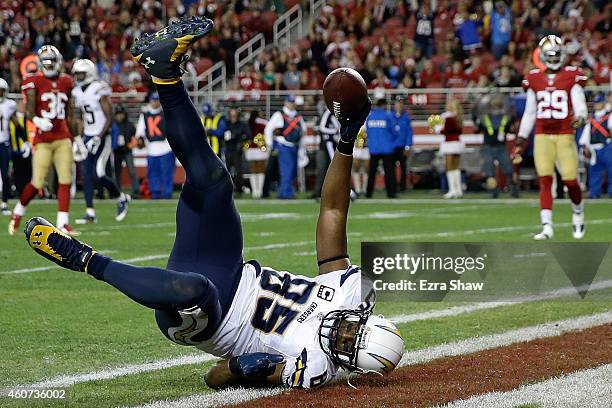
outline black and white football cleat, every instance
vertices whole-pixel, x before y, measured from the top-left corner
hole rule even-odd
[[[94,215],[86,214],[81,218],[75,219],[75,223],[78,225],[92,224],[96,224],[97,222],[97,217]]]
[[[74,271],[85,272],[88,262],[95,253],[91,247],[79,241],[65,233],[41,217],[33,217],[27,223],[24,232],[28,243],[33,250],[42,256],[63,267]]]
[[[139,39],[135,40],[130,49],[133,59],[142,65],[153,78],[153,82],[157,84],[172,84],[178,82],[184,71],[181,65],[187,57],[186,53],[189,47],[198,40],[212,31],[214,24],[209,18],[193,17],[189,19],[182,19],[153,34],[149,34]]]
[[[129,202],[131,201],[131,196],[127,194],[122,193],[120,197],[117,202],[117,213],[115,219],[119,222],[124,220],[127,215],[129,206]]]

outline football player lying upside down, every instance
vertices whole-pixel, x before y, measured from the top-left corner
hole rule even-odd
[[[227,169],[210,147],[197,112],[181,81],[181,66],[189,46],[212,30],[213,22],[201,17],[175,23],[155,34],[136,41],[131,48],[134,59],[144,66],[156,84],[165,116],[168,141],[187,174],[176,211],[176,238],[166,269],[134,266],[112,260],[60,231],[42,218],[33,218],[27,224],[25,233],[29,244],[36,252],[66,268],[86,273],[111,285],[138,303],[155,310],[156,321],[163,334],[175,343],[193,346],[223,359],[206,374],[206,382],[212,389],[233,385],[253,386],[276,385],[300,388],[315,388],[324,384],[335,376],[340,368],[359,373],[375,372],[385,373],[395,369],[403,352],[403,340],[397,328],[386,319],[372,314],[374,298],[371,286],[363,285],[360,267],[349,264],[347,252],[346,223],[348,213],[353,143],[370,109],[370,103],[352,120],[342,118],[342,137],[325,179],[316,234],[316,242],[319,276],[309,278],[261,266],[255,261],[244,262],[242,257],[243,241],[240,219],[233,201],[233,185]]]

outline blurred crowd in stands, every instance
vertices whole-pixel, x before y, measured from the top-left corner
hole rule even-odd
[[[252,90],[319,89],[326,74],[339,66],[349,66],[359,71],[371,88],[424,88],[490,86],[519,86],[524,73],[532,68],[532,54],[540,37],[549,33],[563,36],[568,46],[571,64],[582,66],[593,84],[608,83],[610,74],[609,49],[610,24],[612,20],[612,5],[604,1],[483,1],[391,1],[333,0],[327,2],[318,18],[314,21],[307,37],[285,51],[273,50],[260,56],[254,64],[246,66],[232,85],[233,89]]]
[[[67,73],[76,58],[89,58],[95,62],[100,79],[109,82],[114,92],[143,93],[150,94],[152,90],[144,71],[130,59],[129,47],[134,39],[162,28],[166,23],[183,16],[204,15],[215,20],[215,29],[212,35],[203,38],[194,46],[188,68],[192,75],[199,75],[218,61],[224,61],[230,78],[227,99],[258,99],[257,91],[321,90],[326,74],[340,66],[354,68],[363,76],[370,89],[458,88],[475,87],[520,87],[522,76],[534,66],[534,52],[538,41],[544,34],[560,35],[565,41],[569,64],[581,66],[589,79],[587,85],[610,83],[610,25],[612,21],[612,5],[604,0],[509,0],[505,1],[435,0],[328,0],[308,29],[306,36],[285,49],[271,47],[235,73],[234,54],[238,47],[260,32],[270,40],[275,18],[297,3],[308,9],[308,0],[45,0],[0,0],[0,78],[7,80],[10,92],[18,92],[22,77],[31,65],[23,63],[44,44],[54,44],[63,56]],[[227,130],[219,125],[225,114],[219,105],[219,112],[204,112],[203,121],[210,134],[218,129],[220,143],[234,141],[234,148],[227,147],[235,181],[240,187],[243,144],[254,152],[265,149],[262,141],[266,119],[252,111],[247,132],[230,131],[237,121],[228,120]],[[249,160],[251,173],[260,176],[249,180],[259,186],[253,192],[255,197],[265,195],[268,187],[263,185],[266,159]],[[403,141],[387,162],[406,163]],[[128,166],[134,195],[138,192],[138,183],[132,166]],[[411,113],[424,109],[418,104],[401,99],[410,106]],[[405,188],[405,170],[402,170],[401,190]],[[239,118],[240,112],[233,108],[233,117]],[[361,169],[359,174],[365,177],[367,170]]]
[[[532,53],[541,35],[552,33],[565,37],[572,64],[582,65],[593,84],[609,82],[609,46],[612,5],[604,0],[589,1],[523,0],[504,1],[434,0],[429,1],[331,0],[326,2],[304,38],[285,51],[274,48],[260,55],[253,63],[244,67],[231,84],[234,90],[274,90],[319,89],[326,74],[338,66],[349,66],[358,70],[371,88],[416,88],[483,86],[519,86],[522,74],[532,67]],[[234,51],[259,31],[270,39],[275,18],[299,0],[233,0],[229,1],[195,0],[55,0],[39,1],[1,0],[0,5],[0,77],[7,80],[12,90],[17,90],[20,82],[19,62],[46,42],[56,44],[68,65],[75,58],[90,58],[96,62],[102,78],[108,81],[117,92],[146,90],[143,74],[129,58],[129,46],[134,38],[161,28],[165,22],[181,16],[205,15],[215,20],[215,34],[202,39],[194,49],[189,69],[194,74],[202,73],[216,61],[225,60],[230,77],[234,72]]]
[[[234,51],[255,32],[262,32],[267,36],[271,36],[273,24],[279,12],[284,11],[285,5],[282,1],[254,0],[215,1],[209,0],[52,0],[1,0],[0,5],[0,77],[6,79],[13,91],[18,90],[21,81],[20,62],[26,56],[34,52],[44,44],[54,44],[61,52],[69,69],[71,61],[77,58],[89,58],[96,62],[101,77],[111,83],[114,91],[144,91],[142,72],[132,61],[129,55],[129,47],[133,40],[144,34],[157,31],[174,18],[197,15],[204,15],[215,20],[215,32],[200,41],[194,49],[190,69],[195,73],[201,73],[219,59],[224,59],[232,70]]]

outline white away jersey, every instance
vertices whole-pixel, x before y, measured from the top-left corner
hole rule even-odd
[[[198,348],[224,358],[257,352],[264,352],[283,355],[287,360],[282,377],[285,386],[304,388],[315,388],[325,383],[335,376],[338,368],[320,348],[318,330],[323,316],[333,310],[363,308],[362,299],[362,277],[360,268],[356,266],[311,278],[262,267],[260,273],[254,265],[247,263],[243,268],[241,281],[227,315],[211,339],[197,346]]]
[[[4,98],[0,103],[0,143],[5,143],[9,141],[10,137],[10,119],[16,111],[17,106],[15,101],[7,98]]]
[[[75,86],[72,93],[76,106],[81,108],[84,127],[83,135],[92,136],[99,136],[103,129],[107,120],[112,120],[112,118],[107,118],[102,108],[100,101],[102,97],[111,95],[111,88],[105,81],[97,80],[83,87],[79,86]]]

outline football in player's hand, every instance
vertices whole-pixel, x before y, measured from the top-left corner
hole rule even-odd
[[[350,68],[338,68],[330,73],[327,77],[323,85],[323,91],[324,99],[328,109],[338,118],[354,118],[362,111],[368,100],[367,87],[363,78],[358,72]]]

